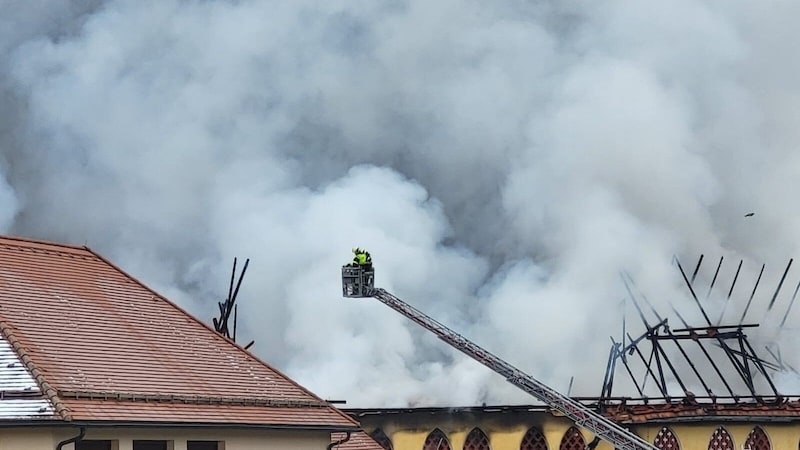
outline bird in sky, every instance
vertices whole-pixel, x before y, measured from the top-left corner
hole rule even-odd
[[[744,218],[745,217],[750,217],[754,216],[754,212],[752,212],[745,214]]]

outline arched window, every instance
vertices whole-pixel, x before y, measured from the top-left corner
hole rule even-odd
[[[478,428],[474,428],[467,436],[463,448],[465,450],[490,450],[489,441],[488,437],[483,431]]]
[[[559,450],[585,450],[586,445],[583,437],[580,431],[577,427],[572,426],[567,430],[562,438],[559,448]]]
[[[768,437],[761,427],[755,426],[748,435],[745,443],[744,450],[771,450],[771,446]]]
[[[391,442],[388,436],[379,428],[377,428],[369,435],[385,450],[393,450]]]
[[[520,447],[520,450],[546,450],[548,449],[546,440],[544,435],[539,429],[535,428],[530,428],[523,437]]]
[[[449,442],[445,434],[441,430],[437,428],[432,431],[427,437],[422,450],[451,450]]]
[[[708,450],[735,450],[734,444],[730,435],[725,428],[719,426],[714,432],[711,437],[708,448]]]
[[[680,450],[680,446],[678,441],[676,437],[671,429],[667,427],[663,427],[657,434],[654,442],[654,446],[662,450]]]

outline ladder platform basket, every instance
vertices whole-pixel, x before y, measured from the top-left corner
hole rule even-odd
[[[374,287],[374,268],[371,266],[357,265],[346,265],[342,267],[342,282],[343,296],[349,298],[355,298],[370,297]]]

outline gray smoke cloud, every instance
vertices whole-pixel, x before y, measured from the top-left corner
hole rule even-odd
[[[355,245],[369,248],[376,262],[378,283],[563,392],[574,375],[573,395],[595,395],[599,390],[611,335],[619,335],[623,314],[635,319],[618,274],[626,270],[666,315],[671,301],[694,323],[701,319],[671,262],[674,254],[691,261],[700,253],[744,261],[751,275],[762,263],[782,265],[798,251],[800,216],[791,186],[800,173],[796,119],[800,66],[789,57],[799,32],[791,21],[800,5],[765,6],[742,2],[711,5],[687,1],[594,4],[399,0],[387,2],[153,1],[10,1],[0,22],[0,232],[88,245],[208,322],[226,293],[232,257],[252,258],[240,295],[239,341],[255,339],[254,352],[323,397],[348,399],[348,406],[392,406],[531,401],[492,373],[437,341],[376,301],[340,299],[339,268]],[[716,295],[708,299],[708,310],[738,318],[744,305]],[[753,314],[772,323],[782,318],[759,298]],[[774,326],[761,333],[763,339],[791,341],[792,326],[779,333]]]

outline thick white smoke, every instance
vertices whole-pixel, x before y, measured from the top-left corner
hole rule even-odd
[[[800,171],[796,126],[799,66],[789,57],[799,32],[790,19],[800,6],[786,4],[777,9],[743,2],[714,6],[688,1],[596,4],[401,0],[381,3],[342,1],[82,1],[53,6],[45,1],[16,2],[0,20],[0,231],[88,245],[209,322],[226,292],[232,257],[252,258],[240,295],[239,341],[256,339],[255,352],[325,398],[347,398],[349,406],[429,405],[531,400],[377,302],[341,300],[338,272],[354,245],[369,248],[376,262],[378,283],[563,392],[574,375],[573,395],[598,394],[611,335],[619,336],[625,307],[620,272],[625,269],[665,315],[672,301],[695,324],[700,318],[671,262],[673,255],[744,258],[750,278],[762,263],[782,265],[799,250],[800,220],[792,186]],[[717,315],[726,302],[715,294],[708,306]],[[726,307],[733,318],[744,309],[739,300]],[[753,312],[760,321],[766,305],[762,297]],[[794,284],[784,287],[783,309]]]
[[[18,202],[15,194],[12,188],[8,184],[4,178],[0,175],[0,230],[7,230],[9,229],[18,210]]]

